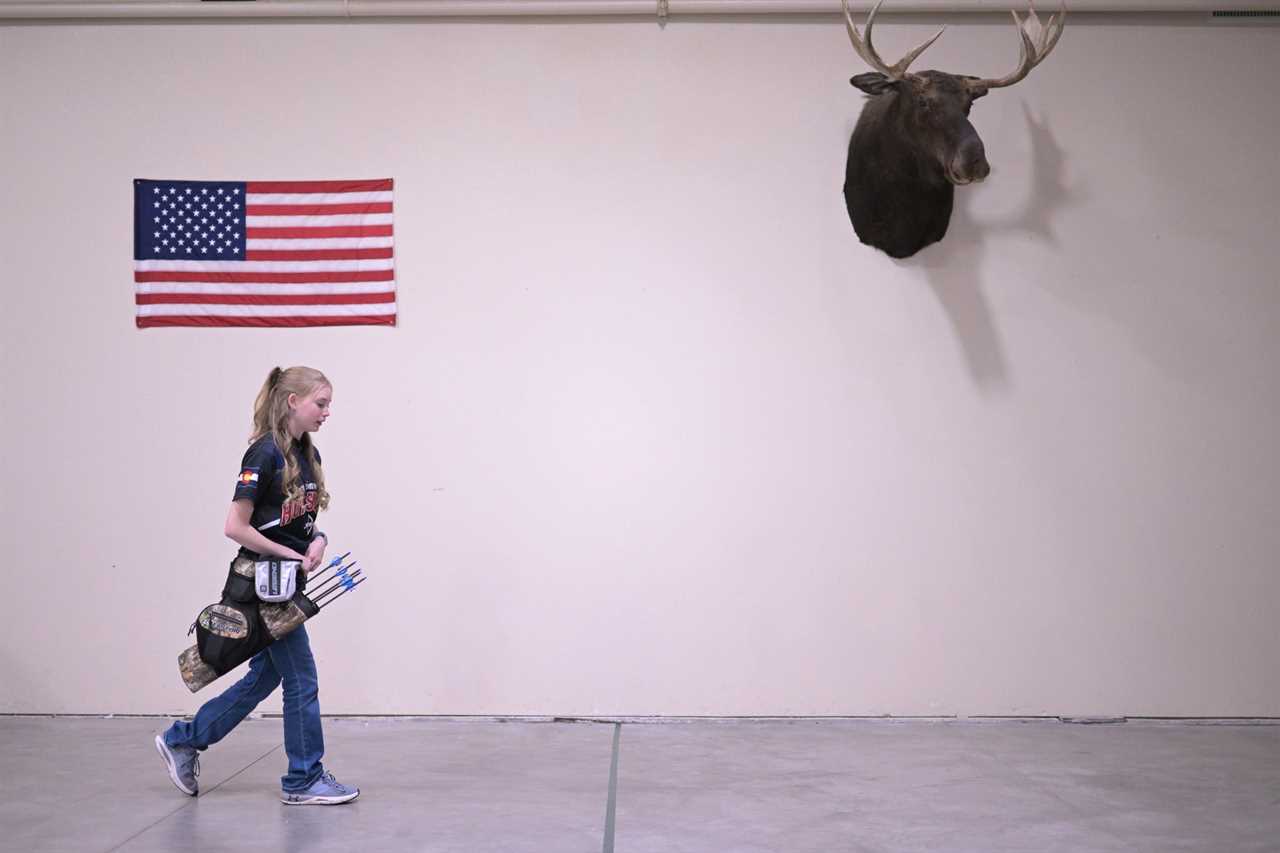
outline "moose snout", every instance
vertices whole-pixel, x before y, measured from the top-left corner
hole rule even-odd
[[[947,176],[952,183],[959,184],[972,183],[986,178],[991,172],[991,166],[987,162],[987,151],[982,144],[982,140],[977,133],[971,131],[960,138],[960,145],[956,146],[955,154],[947,165]]]
[[[985,156],[985,150],[982,142],[976,133],[962,140],[948,166],[948,178],[953,184],[961,185],[984,180],[990,173],[990,167]]]

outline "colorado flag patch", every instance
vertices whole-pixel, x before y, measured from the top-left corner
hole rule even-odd
[[[257,469],[252,469],[248,468],[243,470],[238,479],[238,483],[241,485],[249,485],[258,482],[259,476]]]

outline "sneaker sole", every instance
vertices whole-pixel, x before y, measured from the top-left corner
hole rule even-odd
[[[358,790],[353,793],[348,795],[330,796],[310,796],[303,798],[291,798],[287,795],[282,795],[281,802],[287,805],[335,805],[349,802],[357,798],[360,792]]]
[[[197,790],[188,789],[180,780],[177,774],[175,765],[170,751],[165,744],[162,735],[157,735],[155,739],[156,747],[165,763],[170,778],[172,782],[180,791],[189,796],[197,796]]]

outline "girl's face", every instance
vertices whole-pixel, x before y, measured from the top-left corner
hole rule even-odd
[[[317,431],[329,417],[332,394],[331,387],[322,384],[307,396],[290,395],[290,432],[296,437],[300,437],[303,433]]]

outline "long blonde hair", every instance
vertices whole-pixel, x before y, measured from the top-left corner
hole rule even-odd
[[[301,468],[294,454],[289,453],[293,440],[288,430],[289,400],[291,393],[303,398],[322,386],[333,387],[321,371],[303,365],[287,368],[273,367],[254,402],[253,430],[249,440],[250,444],[270,434],[284,458],[284,468],[282,486],[286,503],[303,500],[305,495],[301,478]],[[301,452],[305,454],[318,488],[318,511],[328,507],[330,496],[325,486],[324,474],[309,433],[304,432],[299,441]]]

